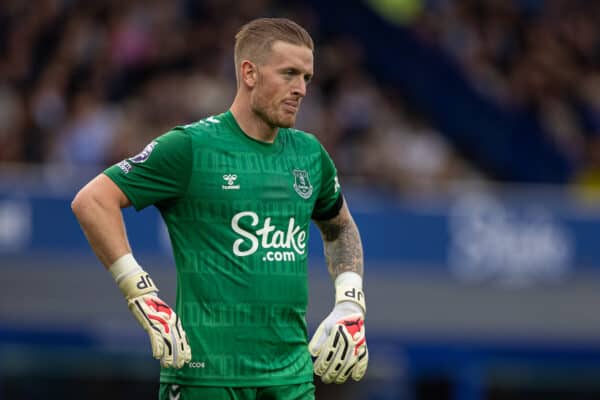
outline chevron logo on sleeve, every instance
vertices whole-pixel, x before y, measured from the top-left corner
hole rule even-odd
[[[169,390],[169,400],[179,400],[180,398],[180,389],[179,385],[171,385],[170,389]]]

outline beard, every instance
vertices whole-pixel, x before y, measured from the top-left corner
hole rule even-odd
[[[268,104],[267,102],[255,101],[251,106],[252,112],[256,115],[268,125],[274,128],[290,128],[295,125],[296,115],[294,114],[288,114],[280,115],[279,111],[276,105],[272,104]]]
[[[250,101],[250,106],[253,113],[261,119],[264,123],[273,128],[291,128],[296,123],[296,113],[287,113],[282,110],[280,102],[275,101],[267,94],[262,89],[262,80],[259,75],[259,81],[255,91]]]

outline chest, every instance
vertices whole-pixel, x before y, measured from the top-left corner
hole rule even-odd
[[[264,205],[271,204],[292,204],[312,208],[317,198],[321,185],[320,154],[299,154],[295,152],[265,155],[246,151],[234,151],[222,149],[196,151],[188,191],[194,198],[210,202],[214,201],[253,202]]]

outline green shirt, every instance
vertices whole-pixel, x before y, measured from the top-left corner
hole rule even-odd
[[[257,141],[244,134],[229,111],[173,130],[159,137],[136,156],[108,168],[105,172],[124,192],[138,211],[152,204],[158,208],[168,228],[177,270],[177,295],[176,308],[188,336],[193,360],[180,370],[162,369],[160,382],[191,385],[224,386],[270,386],[312,381],[312,362],[308,351],[305,315],[307,304],[307,248],[310,219],[328,219],[338,213],[342,200],[333,162],[314,136],[295,129],[280,129],[273,144]]]

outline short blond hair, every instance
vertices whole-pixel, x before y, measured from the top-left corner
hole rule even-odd
[[[239,80],[239,71],[240,63],[244,60],[248,60],[260,64],[270,53],[273,43],[277,41],[281,41],[295,45],[305,46],[314,52],[314,43],[309,33],[302,27],[290,19],[282,18],[259,18],[244,24],[235,36],[234,58],[236,74],[237,79]]]

